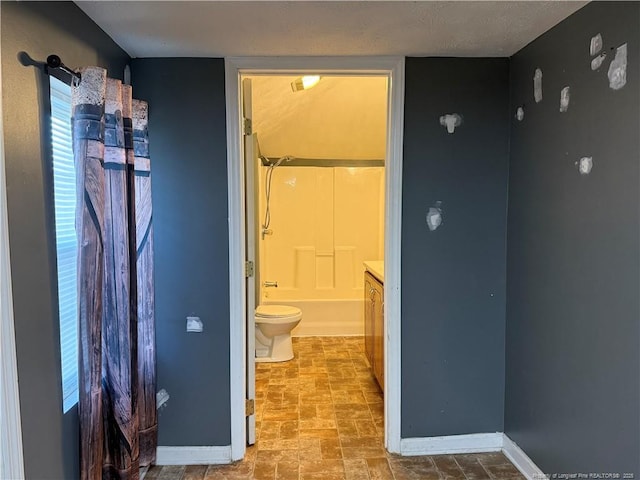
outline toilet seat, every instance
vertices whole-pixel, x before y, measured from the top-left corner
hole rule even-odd
[[[255,317],[267,320],[281,319],[289,321],[302,317],[302,311],[296,307],[284,305],[261,305],[256,308]]]

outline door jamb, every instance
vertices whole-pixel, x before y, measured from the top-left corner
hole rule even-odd
[[[385,325],[385,393],[384,400],[386,448],[393,453],[400,453],[401,425],[401,249],[402,178],[405,65],[405,57],[227,57],[225,61],[225,87],[226,109],[229,234],[230,330],[230,397],[231,419],[231,461],[244,458],[246,447],[244,400],[246,388],[245,320],[246,316],[244,264],[246,255],[244,242],[245,232],[244,170],[241,120],[240,74],[294,74],[314,73],[338,75],[387,75],[389,79],[388,98],[387,145],[385,172],[385,301],[384,305]]]

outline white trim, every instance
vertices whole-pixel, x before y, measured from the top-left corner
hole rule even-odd
[[[528,480],[540,480],[546,477],[542,470],[533,462],[523,450],[504,433],[498,432],[494,433],[486,433],[420,438],[407,438],[401,440],[401,455],[408,456],[476,453],[501,451]]]
[[[495,432],[497,433],[485,433],[419,438],[407,438],[401,440],[401,455],[407,456],[450,454],[476,453],[485,452],[497,452],[501,451],[503,443],[503,433]]]
[[[534,463],[522,449],[505,434],[504,435],[502,451],[505,455],[524,476],[529,480],[540,480],[546,477],[542,470]]]
[[[6,192],[5,163],[2,102],[2,87],[0,81],[0,478],[24,479],[24,469],[18,380],[11,279],[7,203]]]
[[[229,279],[230,301],[230,389],[231,457],[233,461],[243,459],[246,447],[246,440],[244,403],[246,387],[245,342],[245,294],[244,264],[245,254],[245,244],[244,203],[243,186],[244,180],[242,164],[243,155],[240,134],[240,80],[237,69],[229,60],[225,58],[225,88],[226,110],[227,150],[229,233]]]
[[[400,276],[402,159],[404,104],[404,57],[234,57],[225,59],[225,83],[227,126],[227,158],[228,180],[230,314],[230,392],[231,414],[231,460],[243,459],[246,444],[244,419],[245,365],[245,283],[243,274],[245,254],[244,208],[241,128],[239,114],[241,108],[239,90],[240,74],[259,74],[314,73],[338,75],[385,75],[389,76],[389,110],[386,173],[385,276],[385,314],[386,322],[385,341],[385,438],[387,450],[394,453],[400,452],[401,398]]]
[[[227,464],[231,463],[231,445],[227,446],[158,446],[156,453],[156,460],[155,464],[160,466],[165,465],[196,465],[219,464]]]
[[[391,80],[389,84],[387,159],[385,173],[386,184],[385,209],[385,272],[384,295],[385,341],[385,393],[384,397],[385,419],[385,436],[386,448],[392,453],[399,453],[401,449],[401,274],[401,229],[402,207],[402,184],[404,117],[405,77],[405,57],[397,60],[391,69]]]

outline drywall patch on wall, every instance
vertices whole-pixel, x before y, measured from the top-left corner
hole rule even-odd
[[[541,68],[537,68],[534,75],[533,79],[534,83],[534,98],[536,103],[540,103],[543,97],[542,86],[542,76],[543,76]]]
[[[560,101],[560,112],[567,112],[569,106],[570,98],[570,88],[571,87],[567,86],[561,90]]]
[[[593,158],[591,157],[583,157],[576,163],[578,166],[578,168],[581,175],[587,175],[591,172],[593,165]]]
[[[165,389],[162,389],[156,393],[156,405],[158,410],[159,410],[164,407],[166,407],[166,405],[170,397],[168,393]]]
[[[626,43],[617,48],[615,57],[610,64],[608,72],[609,84],[610,88],[614,90],[618,90],[624,87],[626,83],[627,57],[627,45]]]
[[[440,117],[440,124],[446,127],[448,133],[453,134],[455,130],[455,128],[461,126],[463,118],[462,116],[456,113],[451,114],[446,114]]]
[[[519,122],[523,121],[525,113],[524,111],[524,107],[523,106],[519,106],[518,108],[517,106],[515,117]]]
[[[442,223],[443,219],[442,201],[437,201],[433,206],[429,208],[426,218],[427,224],[430,231],[436,231]]]
[[[590,45],[590,55],[594,56],[601,52],[603,47],[603,41],[602,36],[599,32],[598,34],[591,38]],[[591,60],[591,68],[593,71],[598,70],[604,61],[606,57],[606,52],[602,52],[601,54]]]
[[[598,33],[598,34],[591,38],[590,45],[590,55],[593,56],[598,54],[602,49],[603,45],[603,41],[602,37],[600,33]]]
[[[594,58],[591,62],[591,68],[594,72],[600,68],[606,57],[606,52],[603,52],[603,53]]]
[[[203,323],[200,317],[196,316],[186,316],[186,332],[194,332],[198,333],[203,331]]]

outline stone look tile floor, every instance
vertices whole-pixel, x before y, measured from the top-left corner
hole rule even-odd
[[[437,480],[515,480],[524,478],[502,453],[405,457],[388,454],[384,448],[383,397],[364,355],[364,337],[307,337],[294,339],[295,358],[287,363],[256,363],[256,403],[257,443],[248,449],[244,460],[230,465],[150,467],[144,480],[238,480],[242,479],[269,480],[404,480],[414,479]]]

